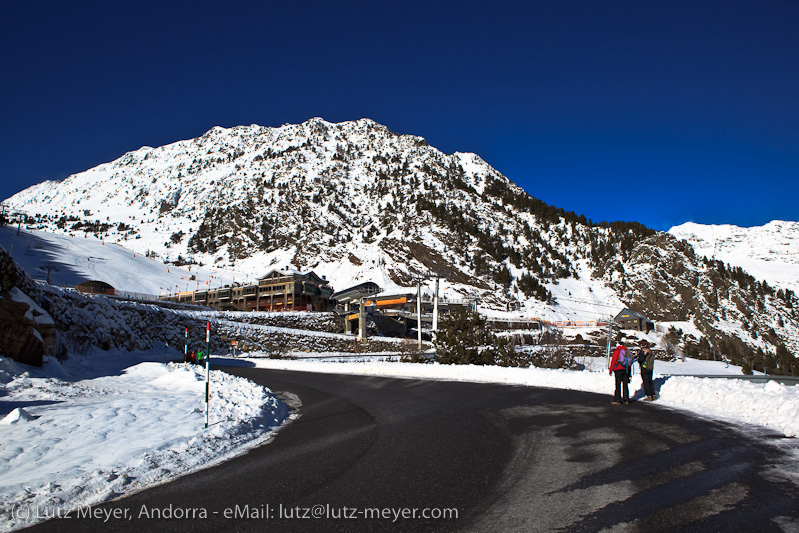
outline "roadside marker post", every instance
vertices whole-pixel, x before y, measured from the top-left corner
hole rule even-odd
[[[208,428],[209,424],[209,402],[210,380],[210,321],[208,321],[206,325],[206,395],[206,407],[205,428]]]
[[[417,278],[417,329],[418,345],[418,349],[421,354],[422,351],[422,334],[421,311],[421,278]]]
[[[184,363],[188,363],[187,344],[188,344],[187,335],[188,330],[185,327],[184,332]]]

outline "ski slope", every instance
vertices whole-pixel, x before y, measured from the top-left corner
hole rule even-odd
[[[72,236],[22,228],[0,227],[0,244],[32,279],[47,280],[49,274],[51,285],[73,287],[85,281],[104,281],[119,291],[156,295],[208,288],[214,288],[237,281],[245,281],[248,276],[229,271],[188,266],[180,268],[156,261],[118,245],[80,236]]]

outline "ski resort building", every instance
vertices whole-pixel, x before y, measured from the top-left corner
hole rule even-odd
[[[163,297],[160,299],[173,302],[207,306],[219,310],[260,311],[293,311],[298,310],[309,311],[313,310],[326,311],[333,291],[326,279],[318,276],[313,272],[303,273],[296,271],[286,271],[272,270],[253,284],[226,286],[215,290],[186,292]]]
[[[433,317],[435,305],[432,297],[426,296],[417,304],[417,291],[384,293],[382,288],[372,282],[365,282],[333,294],[331,299],[335,302],[337,311],[345,316],[345,332],[349,334],[357,334],[361,328],[362,321],[370,320],[384,336],[406,337],[410,331],[418,328],[419,310],[421,310],[421,320],[423,328],[430,329],[436,321]],[[474,302],[470,300],[457,300],[439,299],[438,306],[439,315],[449,314],[456,307],[470,307]]]
[[[368,281],[335,293],[330,298],[336,302],[338,308],[344,311],[348,311],[353,304],[357,307],[361,299],[375,295],[383,291],[375,282]]]
[[[94,294],[111,295],[115,295],[115,288],[109,284],[105,282],[97,280],[88,280],[79,284],[75,287],[79,292]]]
[[[628,308],[624,308],[615,318],[614,321],[623,329],[627,329],[641,331],[647,333],[650,331],[654,330],[654,322],[637,312]]]

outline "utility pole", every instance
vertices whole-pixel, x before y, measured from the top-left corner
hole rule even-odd
[[[417,325],[418,347],[420,353],[422,350],[422,333],[421,310],[421,278],[417,278]]]
[[[438,326],[439,304],[439,276],[437,275],[435,279],[435,283],[434,304],[433,308],[432,329],[432,336],[434,342],[437,337]]]
[[[365,343],[367,338],[366,325],[365,299],[365,298],[361,296],[359,306],[359,340],[361,343]]]
[[[610,368],[611,355],[612,351],[613,322],[613,318],[609,316],[608,329],[608,337],[606,355],[606,364],[607,368]]]

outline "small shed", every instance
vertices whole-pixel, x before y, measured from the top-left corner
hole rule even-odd
[[[109,295],[115,295],[115,288],[109,284],[105,282],[97,280],[88,280],[76,286],[76,289],[81,292],[86,293]]]
[[[640,313],[629,308],[625,308],[616,316],[614,320],[622,329],[635,330],[647,333],[650,331],[654,330],[654,322],[650,320]]]

